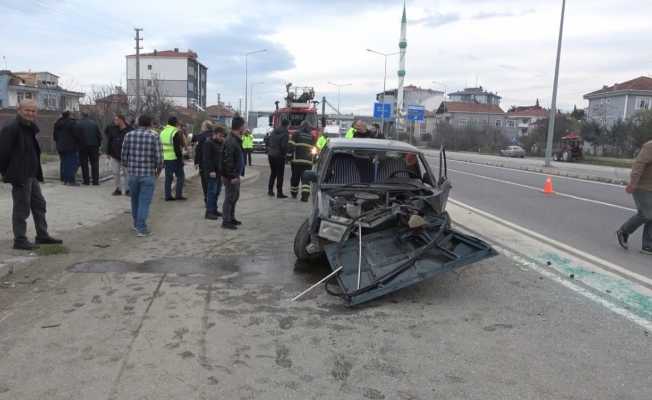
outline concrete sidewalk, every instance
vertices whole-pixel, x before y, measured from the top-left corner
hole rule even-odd
[[[58,182],[58,175],[52,178],[53,170],[58,174],[58,162],[45,164],[44,168],[52,179],[47,179],[41,186],[43,194],[47,202],[47,217],[50,233],[54,236],[62,238],[67,245],[67,234],[78,229],[96,226],[104,223],[119,215],[130,213],[130,198],[126,196],[111,196],[114,188],[111,174],[106,176],[109,181],[103,183],[99,186],[86,186],[74,187],[64,186]],[[11,196],[11,185],[5,184],[0,184],[0,249],[0,276],[4,275],[11,267],[34,261],[36,254],[12,250],[13,236],[11,219],[13,202]],[[189,181],[199,174],[190,161],[185,164],[186,179]],[[251,168],[243,182],[258,178],[258,171]],[[157,183],[157,190],[155,196],[162,196],[161,191],[163,186],[164,174],[162,173]],[[28,237],[33,238],[35,234],[32,217],[28,221]],[[102,246],[103,239],[98,237],[97,246]]]
[[[520,159],[464,152],[456,152],[446,151],[448,160],[456,161],[521,170],[559,176],[623,185],[628,184],[630,173],[630,169],[614,167],[601,166],[578,163],[551,162],[551,168],[544,167],[544,158],[528,158]],[[440,151],[431,149],[423,149],[427,154],[438,157]]]

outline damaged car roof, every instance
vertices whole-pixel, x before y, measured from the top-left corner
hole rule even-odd
[[[332,149],[369,149],[386,150],[421,153],[421,151],[415,147],[407,143],[393,140],[357,138],[353,139],[337,138],[333,138],[328,142],[328,147]]]

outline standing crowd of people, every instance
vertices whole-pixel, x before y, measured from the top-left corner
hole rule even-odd
[[[186,200],[183,194],[185,176],[183,150],[188,140],[175,117],[171,117],[160,133],[153,129],[153,119],[147,115],[140,115],[134,128],[123,115],[116,115],[111,125],[106,128],[103,137],[97,124],[86,114],[78,121],[65,111],[54,127],[54,137],[60,157],[60,178],[66,186],[79,186],[75,178],[77,169],[81,166],[83,185],[99,185],[99,167],[100,149],[104,141],[104,151],[110,159],[116,186],[113,195],[130,194],[134,232],[140,237],[148,236],[150,232],[147,222],[151,203],[155,192],[157,178],[165,170],[164,193],[166,201]],[[14,249],[31,250],[42,244],[61,244],[62,240],[51,237],[46,219],[46,202],[40,187],[43,177],[41,162],[41,151],[37,137],[37,104],[32,100],[24,100],[18,105],[16,118],[4,126],[0,132],[0,172],[3,181],[12,184]],[[241,178],[244,174],[246,164],[251,165],[253,142],[242,117],[234,116],[228,134],[224,127],[209,121],[203,122],[200,133],[191,138],[195,146],[195,163],[200,175],[205,206],[205,219],[212,220],[222,219],[222,229],[235,230],[243,223],[236,218],[236,208],[240,195]],[[269,166],[268,195],[285,200],[284,185],[285,164],[289,158],[291,169],[290,195],[305,202],[310,198],[310,183],[302,181],[304,172],[312,168],[314,158],[328,143],[329,139],[323,132],[315,137],[315,129],[306,121],[290,136],[289,121],[284,119],[266,139]],[[618,242],[625,249],[629,249],[629,238],[639,227],[643,227],[642,254],[652,255],[652,140],[644,144],[633,166],[627,192],[633,195],[638,212],[617,231]],[[378,128],[369,130],[363,121],[355,121],[344,138],[379,138]],[[32,214],[36,232],[34,243],[27,238],[27,218]],[[224,190],[222,213],[218,209],[218,199]],[[176,179],[175,196],[172,196],[172,181]]]

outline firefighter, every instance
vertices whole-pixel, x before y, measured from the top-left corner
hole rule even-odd
[[[346,132],[345,139],[362,138],[366,138],[370,137],[369,132],[365,123],[361,120],[355,120],[350,129]]]
[[[318,152],[321,152],[324,147],[328,144],[329,140],[325,133],[322,131],[316,143],[316,147]]]
[[[310,183],[302,181],[304,171],[310,170],[313,164],[314,140],[311,132],[312,128],[308,120],[301,123],[301,128],[294,134],[289,142],[290,151],[292,155],[291,166],[292,173],[291,180],[291,187],[290,191],[293,198],[297,198],[299,191],[299,185],[301,182],[301,201],[307,202],[310,194]]]

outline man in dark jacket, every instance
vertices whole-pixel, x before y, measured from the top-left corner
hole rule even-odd
[[[89,118],[88,113],[82,113],[82,119],[76,124],[78,135],[81,137],[82,143],[79,154],[83,180],[83,185],[88,185],[91,183],[89,173],[89,162],[90,164],[93,185],[99,185],[99,151],[102,141],[102,136],[99,128],[96,122]]]
[[[128,183],[128,176],[127,169],[121,165],[121,159],[122,147],[125,135],[133,129],[128,125],[125,116],[121,114],[116,114],[114,118],[113,123],[105,128],[106,143],[105,148],[105,154],[110,157],[112,170],[115,182],[116,188],[112,195],[117,196],[122,195],[123,192],[129,196]]]
[[[235,116],[232,120],[231,133],[225,141],[224,146],[222,168],[222,179],[225,190],[225,196],[223,208],[223,219],[222,228],[225,229],[235,230],[241,222],[235,219],[235,209],[240,193],[240,177],[244,168],[244,157],[242,147],[242,141],[241,137],[245,122],[243,118],[239,116]]]
[[[223,214],[218,211],[217,203],[222,187],[221,174],[223,158],[224,128],[218,125],[214,131],[211,138],[204,141],[202,147],[202,155],[201,160],[202,164],[200,168],[206,182],[207,187],[206,204],[206,209],[205,218],[211,220],[216,220]]]
[[[61,159],[60,167],[62,180],[64,185],[75,186],[79,186],[76,182],[76,173],[79,163],[79,158],[80,138],[77,134],[74,119],[72,119],[69,111],[64,111],[61,116],[55,123],[53,133],[53,138],[56,143],[56,147]]]
[[[14,237],[14,249],[23,250],[33,250],[36,246],[27,239],[26,232],[26,221],[31,212],[34,220],[36,235],[36,244],[62,244],[61,240],[52,238],[48,233],[46,218],[46,202],[42,194],[39,182],[43,182],[43,174],[40,159],[41,151],[35,135],[40,131],[35,123],[37,112],[36,102],[32,100],[24,100],[19,104],[17,117],[0,130],[0,172],[4,182],[12,184],[13,211],[12,218]]]
[[[270,176],[268,186],[268,196],[274,196],[273,188],[275,183],[277,190],[276,197],[283,199],[288,197],[283,192],[283,188],[285,165],[285,161],[288,150],[289,135],[288,130],[289,122],[287,119],[283,119],[281,123],[281,127],[275,129],[271,134],[267,140],[268,159],[270,167]]]
[[[290,150],[293,155],[291,162],[291,167],[292,171],[290,192],[292,197],[296,198],[299,192],[299,185],[301,182],[301,201],[307,202],[310,194],[311,187],[309,182],[303,182],[303,172],[312,169],[315,146],[315,142],[312,133],[312,127],[308,121],[303,121],[300,130],[295,133],[289,143]]]
[[[202,123],[201,127],[201,131],[198,135],[193,135],[191,142],[193,144],[195,144],[194,157],[194,162],[195,166],[199,169],[199,173],[201,181],[201,184],[204,196],[204,201],[206,204],[207,188],[207,183],[202,168],[203,146],[204,142],[212,137],[216,128],[212,121],[207,120]]]

